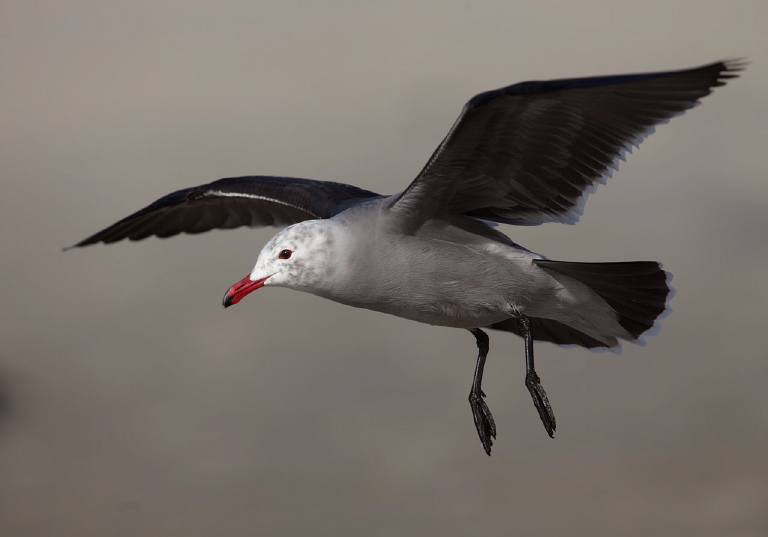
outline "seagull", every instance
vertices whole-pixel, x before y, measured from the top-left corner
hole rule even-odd
[[[548,435],[554,438],[556,419],[534,364],[533,341],[618,352],[622,341],[644,344],[643,336],[652,334],[671,297],[670,276],[657,261],[573,262],[552,260],[519,245],[497,229],[498,224],[537,225],[550,222],[577,223],[588,196],[616,170],[620,161],[659,125],[699,104],[699,100],[746,68],[743,60],[726,60],[686,70],[524,82],[478,94],[467,102],[454,124],[415,179],[399,194],[382,195],[347,184],[287,177],[261,176],[226,178],[172,193],[68,248],[115,242],[239,227],[285,226],[262,248],[252,272],[228,289],[222,303],[227,308],[261,287],[284,287],[310,293],[347,305],[377,311],[428,324],[469,330],[479,348],[469,398],[475,426],[485,452],[490,456],[497,429],[481,386],[489,345],[486,328],[515,333],[524,339],[526,386]]]

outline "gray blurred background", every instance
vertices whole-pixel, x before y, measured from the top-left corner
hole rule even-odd
[[[6,0],[0,4],[2,288],[0,376],[0,536],[418,535],[763,536],[768,534],[768,283],[766,126],[768,3],[696,1],[469,2],[47,1]],[[675,274],[673,312],[646,348],[627,346],[621,356],[537,345],[538,366],[558,419],[558,437],[548,439],[523,384],[523,343],[513,335],[493,332],[485,386],[500,432],[491,459],[483,454],[466,400],[477,350],[470,334],[350,308],[285,289],[260,291],[226,312],[219,305],[225,289],[248,273],[272,230],[239,230],[63,252],[59,250],[172,191],[228,176],[272,174],[342,181],[387,194],[401,189],[418,172],[472,94],[523,80],[685,68],[733,56],[747,56],[753,63],[741,77],[704,100],[703,106],[663,127],[590,199],[580,225],[505,229],[515,240],[554,259],[582,261],[659,260]]]

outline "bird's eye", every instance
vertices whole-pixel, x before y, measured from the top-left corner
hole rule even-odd
[[[291,250],[287,249],[283,249],[279,254],[279,259],[281,259],[285,260],[290,258],[293,252]]]

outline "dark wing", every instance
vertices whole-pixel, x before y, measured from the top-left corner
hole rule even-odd
[[[419,175],[389,207],[414,224],[437,212],[463,213],[503,223],[534,225],[552,221],[574,223],[578,220],[587,196],[616,169],[619,159],[651,133],[655,126],[693,107],[715,87],[723,85],[746,65],[740,61],[724,61],[689,70],[521,83],[477,95],[466,104],[460,116]]]
[[[99,232],[70,247],[81,247],[100,242],[111,243],[127,238],[134,241],[143,239],[149,236],[168,237],[182,233],[200,233],[215,229],[230,229],[242,226],[280,226],[294,224],[305,220],[329,218],[362,200],[378,197],[378,194],[349,185],[338,183],[303,179],[263,176],[220,179],[211,183],[178,191],[170,194]]]

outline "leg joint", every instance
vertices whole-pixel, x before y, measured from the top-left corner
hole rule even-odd
[[[476,338],[476,343],[478,348],[482,354],[486,354],[489,349],[489,338],[487,334],[482,330],[478,328],[474,328],[469,330]]]

